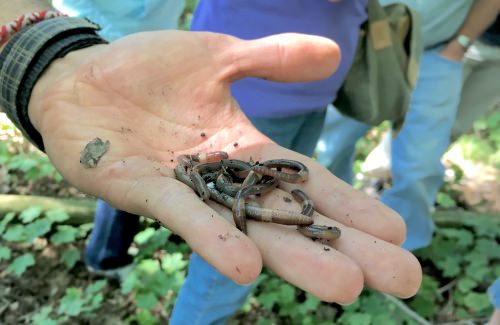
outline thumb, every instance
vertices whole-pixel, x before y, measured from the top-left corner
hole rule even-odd
[[[257,77],[282,82],[305,82],[322,80],[333,74],[339,65],[340,59],[340,49],[336,43],[325,37],[301,34],[286,33],[249,41],[236,40],[229,46],[221,57],[223,66],[227,67],[223,79],[230,82],[246,77]]]

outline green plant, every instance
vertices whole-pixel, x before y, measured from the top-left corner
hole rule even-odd
[[[417,256],[424,261],[426,276],[420,291],[410,304],[418,313],[432,319],[440,318],[439,305],[446,300],[446,312],[453,314],[457,319],[468,317],[482,318],[492,311],[485,289],[500,275],[500,270],[491,266],[497,265],[500,260],[500,250],[498,250],[498,241],[500,237],[500,224],[487,217],[478,216],[466,220],[464,225],[460,228],[450,227],[437,229],[435,237],[431,246],[418,251]],[[442,286],[447,290],[437,289],[440,283],[446,283]]]
[[[185,243],[167,245],[167,241],[172,234],[168,229],[148,227],[135,236],[134,241],[139,248],[139,253],[135,256],[136,264],[133,270],[128,276],[122,284],[121,291],[124,294],[129,294],[133,295],[135,304],[138,308],[137,312],[128,319],[128,321],[136,321],[140,324],[153,324],[158,320],[153,310],[159,309],[169,313],[172,309],[175,298],[185,278],[187,263],[186,259],[182,252],[187,250]],[[169,245],[171,249],[171,253],[165,250]]]
[[[59,302],[52,305],[46,306],[32,316],[32,322],[35,324],[58,324],[69,321],[74,317],[78,316],[84,319],[91,319],[95,317],[94,311],[100,308],[103,297],[103,291],[107,284],[107,280],[101,280],[93,283],[84,289],[75,287],[66,288],[65,294]]]

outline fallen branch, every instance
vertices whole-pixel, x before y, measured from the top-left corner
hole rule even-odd
[[[15,195],[0,195],[0,220],[7,212],[14,212],[19,215],[24,210],[30,207],[39,206],[45,211],[56,209],[64,209],[71,218],[64,223],[76,225],[92,222],[95,211],[96,200],[92,198],[58,198],[39,196]]]
[[[12,212],[19,213],[28,208],[34,206],[41,206],[44,211],[54,209],[63,208],[69,214],[70,218],[66,223],[76,225],[92,222],[95,211],[96,200],[92,198],[59,198],[39,196],[17,195],[4,195],[0,194],[0,219],[8,212]],[[438,210],[433,214],[433,218],[438,226],[455,227],[461,227],[468,219],[480,217],[489,217],[493,222],[500,223],[500,213],[481,213],[462,210]]]

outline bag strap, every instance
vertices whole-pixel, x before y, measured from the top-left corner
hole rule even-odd
[[[392,42],[390,25],[384,10],[380,4],[378,0],[368,0],[368,31],[371,42],[374,50],[380,50],[388,48],[392,46]]]
[[[373,22],[380,20],[386,19],[386,16],[382,6],[381,5],[378,0],[368,0],[368,4],[367,8],[368,14],[368,20],[370,23]]]

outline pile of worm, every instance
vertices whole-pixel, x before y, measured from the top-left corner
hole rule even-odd
[[[245,161],[234,159],[229,159],[226,152],[219,151],[192,155],[182,155],[178,157],[178,164],[175,168],[175,174],[177,179],[190,187],[205,201],[211,199],[231,209],[236,227],[246,234],[247,230],[246,219],[289,225],[297,225],[297,230],[308,238],[333,240],[340,237],[340,228],[322,225],[314,225],[312,215],[314,211],[314,204],[302,190],[298,189],[291,191],[293,198],[302,204],[302,211],[293,211],[261,208],[255,201],[245,202],[253,195],[261,195],[278,187],[279,182],[296,183],[306,182],[309,174],[308,168],[303,164],[297,161],[284,159],[275,159],[262,162]],[[291,170],[286,172],[282,169]]]

